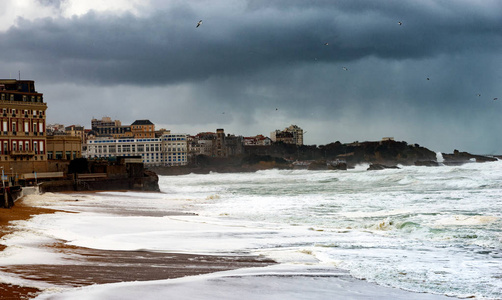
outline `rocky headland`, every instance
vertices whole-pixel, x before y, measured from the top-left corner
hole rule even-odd
[[[421,166],[457,165],[466,163],[496,161],[495,157],[476,155],[456,150],[452,154],[442,153],[442,159],[438,162],[437,153],[417,144],[409,144],[403,141],[386,140],[388,141],[364,142],[356,142],[348,144],[337,142],[319,146],[313,145],[307,145],[299,146],[281,143],[276,143],[270,146],[245,146],[243,154],[224,158],[215,158],[202,155],[196,156],[187,166],[177,167],[155,167],[149,169],[160,175],[177,175],[193,173],[200,174],[206,174],[212,172],[224,173],[235,172],[252,172],[267,169],[298,169],[321,170],[344,170],[352,168],[360,164],[370,164],[369,170],[380,170],[390,168],[398,168],[398,165],[408,166],[412,165]]]

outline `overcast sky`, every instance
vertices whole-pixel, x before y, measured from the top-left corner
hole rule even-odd
[[[420,144],[432,150],[450,153],[455,149],[482,154],[502,154],[502,0],[255,0],[189,0],[2,0],[0,12],[0,78],[18,78],[35,80],[37,91],[43,93],[48,106],[47,123],[79,124],[89,128],[91,119],[108,116],[128,125],[138,119],[150,119],[158,128],[165,128],[177,133],[193,134],[224,128],[226,133],[248,136],[264,134],[296,124],[305,130],[305,144],[326,144],[337,141],[344,143],[393,137],[397,140]]]

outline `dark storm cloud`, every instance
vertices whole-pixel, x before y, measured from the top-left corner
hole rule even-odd
[[[482,153],[502,152],[502,137],[499,137],[501,104],[491,99],[502,98],[500,84],[502,77],[502,1],[432,1],[372,0],[306,1],[302,0],[248,1],[217,1],[206,7],[203,1],[180,1],[175,5],[155,0],[156,13],[118,14],[111,12],[93,12],[68,18],[57,17],[31,20],[19,19],[15,25],[0,34],[2,77],[22,71],[22,75],[35,79],[39,88],[49,101],[48,122],[56,122],[88,124],[91,117],[111,116],[126,123],[145,118],[174,130],[182,126],[190,133],[224,127],[226,131],[242,135],[263,134],[295,124],[307,130],[306,143],[319,144],[335,141],[374,140],[387,135],[448,152],[455,148]],[[48,5],[64,7],[64,1],[44,1]],[[67,114],[76,110],[83,114]],[[195,28],[201,18],[204,23]]]
[[[218,13],[200,18],[206,19],[201,27],[194,28],[201,14],[185,5],[158,12],[147,18],[138,17],[131,14],[121,15],[91,12],[79,17],[65,18],[46,18],[33,21],[19,20],[17,25],[0,34],[0,46],[4,51],[3,59],[11,62],[29,62],[41,73],[49,74],[56,80],[82,81],[103,84],[161,84],[206,79],[212,76],[237,76],[267,69],[280,68],[317,61],[330,63],[349,62],[372,56],[391,60],[418,59],[446,54],[498,51],[502,43],[502,18],[489,15],[492,10],[502,11],[502,4],[493,1],[492,6],[479,9],[473,4],[437,1],[410,2],[394,1],[326,1],[312,2],[250,1],[247,7],[236,14]],[[48,4],[60,5],[61,1],[40,0]]]

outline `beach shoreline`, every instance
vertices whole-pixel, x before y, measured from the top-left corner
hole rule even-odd
[[[63,265],[46,265],[42,264],[30,265],[9,265],[0,267],[0,271],[33,282],[33,286],[23,286],[0,282],[0,299],[31,299],[42,293],[43,289],[35,287],[37,281],[63,288],[72,287],[81,287],[90,285],[134,281],[145,281],[177,278],[243,268],[266,266],[277,263],[272,260],[263,257],[253,256],[223,256],[142,251],[114,251],[93,249],[66,245],[65,241],[57,241],[53,243],[41,246],[73,258]],[[0,209],[0,238],[16,231],[11,226],[10,221],[29,220],[33,215],[54,213],[58,211],[50,209],[27,205],[21,198],[12,209]],[[0,251],[5,250],[6,246],[0,243]]]
[[[21,199],[16,202],[14,206],[8,209],[4,208],[0,209],[0,252],[4,250],[7,247],[1,243],[3,236],[10,234],[15,230],[10,227],[10,221],[26,220],[30,219],[33,215],[53,213],[57,211],[55,210],[26,205]],[[0,282],[0,299],[29,299],[37,295],[42,290],[32,287],[27,287],[5,283]]]

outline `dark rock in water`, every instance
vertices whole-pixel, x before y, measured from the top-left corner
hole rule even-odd
[[[439,166],[439,163],[437,161],[429,160],[427,161],[417,161],[415,162],[415,166],[429,166],[427,167],[435,166]]]
[[[333,170],[347,170],[347,163],[344,161],[335,161],[333,162],[329,162],[328,165],[328,169]]]
[[[478,155],[474,155],[467,152],[461,152],[455,149],[453,154],[448,154],[442,153],[442,155],[444,159],[444,164],[447,165],[459,165],[470,162],[484,162],[497,161],[498,159],[494,157]]]
[[[317,160],[319,161],[314,161],[309,164],[307,169],[310,170],[328,170],[328,166],[326,161],[324,160]]]
[[[393,169],[399,169],[399,167],[395,166],[388,166],[381,164],[371,164],[367,170],[376,170]]]

